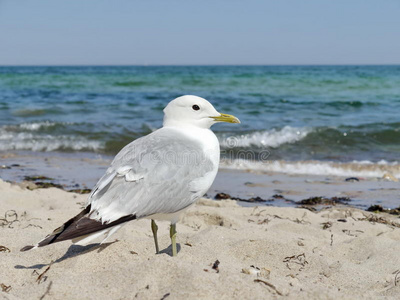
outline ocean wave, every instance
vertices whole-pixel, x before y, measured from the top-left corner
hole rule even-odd
[[[306,175],[340,176],[347,177],[369,177],[382,178],[387,172],[398,178],[400,178],[400,166],[399,162],[389,162],[382,160],[376,163],[368,161],[354,161],[346,163],[331,162],[325,161],[297,161],[293,162],[289,161],[252,161],[238,159],[234,160],[225,160],[221,161],[221,167],[228,169],[250,170],[266,172],[272,172],[289,174]]]
[[[29,131],[27,132],[35,131],[46,130],[50,128],[57,128],[76,124],[77,123],[67,122],[53,122],[49,121],[45,120],[47,121],[32,122],[20,123],[21,124],[5,125],[1,127],[0,126],[0,130],[11,132],[24,132]]]
[[[41,129],[41,128],[45,128],[55,126],[57,125],[57,123],[46,121],[41,122],[25,123],[24,123],[17,125],[20,129],[22,129],[30,131],[37,131]]]
[[[247,148],[252,146],[261,147],[267,147],[276,148],[284,144],[290,143],[294,143],[301,140],[307,136],[313,130],[310,128],[298,128],[286,126],[281,129],[275,129],[259,132],[255,132],[238,136],[228,136],[230,137],[223,136],[220,142],[221,148],[237,148],[235,147]]]
[[[28,133],[24,132],[18,132],[20,133],[5,131],[4,129],[0,129],[0,151],[24,150],[37,151],[89,151],[98,152],[104,149],[104,142],[86,139],[82,137],[67,135],[54,136],[50,135]]]

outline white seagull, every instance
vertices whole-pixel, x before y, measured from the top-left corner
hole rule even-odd
[[[102,244],[128,221],[146,218],[151,219],[151,225],[157,254],[159,251],[157,232],[158,228],[154,220],[167,220],[171,221],[170,230],[173,257],[177,255],[176,242],[176,223],[179,219],[182,212],[192,205],[207,192],[214,180],[218,170],[220,156],[219,141],[209,127],[218,122],[240,123],[239,119],[231,115],[219,113],[207,100],[196,96],[186,95],[172,100],[164,110],[164,116],[163,127],[130,143],[118,153],[104,175],[98,182],[89,196],[85,209],[76,216],[68,221],[34,246],[26,246],[20,250],[24,251],[62,241],[72,239],[73,243],[85,244],[99,237],[103,236]]]

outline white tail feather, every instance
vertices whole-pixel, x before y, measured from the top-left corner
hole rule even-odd
[[[109,237],[122,227],[122,225],[117,225],[110,228],[105,229],[95,233],[79,237],[72,240],[73,244],[80,245],[84,246],[95,240],[103,235],[105,235],[105,236],[101,242],[101,244],[105,242]]]

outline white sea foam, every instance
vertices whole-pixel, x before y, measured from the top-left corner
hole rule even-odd
[[[104,149],[104,143],[100,141],[87,140],[82,137],[70,136],[67,135],[57,136],[20,132],[21,133],[7,131],[0,128],[0,151],[22,150],[41,151],[73,150],[77,151],[81,150],[96,151]]]
[[[58,124],[67,125],[74,124],[69,122],[62,123],[58,123],[47,121],[43,121],[41,122],[24,123],[12,125],[6,125],[0,128],[0,130],[7,131],[14,131],[12,132],[18,131],[16,132],[25,131],[38,131],[41,129],[50,127],[58,125]]]
[[[308,135],[312,130],[311,128],[298,128],[286,126],[279,130],[274,129],[260,132],[255,132],[250,134],[246,134],[238,136],[223,137],[220,142],[222,148],[244,147],[248,147],[252,146],[263,147],[270,147],[275,148],[281,145],[289,143],[294,143],[302,139]]]
[[[221,166],[224,168],[233,169],[252,170],[268,172],[273,172],[290,174],[313,175],[333,176],[354,177],[382,177],[386,173],[390,173],[400,179],[400,164],[397,162],[391,162],[381,161],[377,163],[366,161],[359,162],[355,161],[348,163],[343,163],[320,161],[299,161],[295,162],[285,161],[263,161],[265,162],[242,160],[226,160],[221,162]]]
[[[25,123],[20,124],[17,126],[21,129],[22,129],[30,131],[36,131],[42,128],[47,127],[55,126],[57,124],[55,123],[47,121],[45,121],[43,122]]]

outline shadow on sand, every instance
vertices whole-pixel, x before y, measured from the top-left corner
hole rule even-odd
[[[172,257],[172,245],[169,245],[168,247],[160,251],[159,254],[167,254]],[[180,252],[181,248],[180,243],[177,243],[177,255]]]
[[[13,268],[18,269],[41,269],[52,264],[58,263],[70,258],[76,257],[90,252],[98,250],[97,251],[98,254],[111,245],[119,241],[117,239],[116,241],[108,243],[100,244],[99,243],[87,245],[88,246],[71,245],[65,254],[61,257],[55,261],[47,264],[35,264],[37,265],[27,266],[17,265]]]

